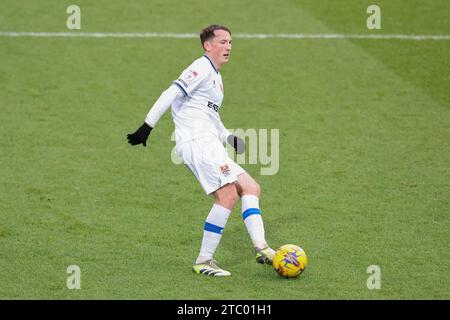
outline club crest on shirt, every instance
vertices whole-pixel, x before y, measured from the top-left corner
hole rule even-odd
[[[198,73],[197,72],[193,70],[189,70],[185,77],[185,81],[189,83],[195,80],[195,79],[198,75]]]
[[[226,177],[228,177],[230,174],[230,169],[228,165],[226,164],[220,167],[220,169],[222,174]]]

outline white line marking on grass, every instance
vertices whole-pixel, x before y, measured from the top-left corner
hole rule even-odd
[[[287,34],[283,33],[275,34],[241,34],[237,33],[233,34],[233,38],[250,39],[361,39],[368,40],[372,39],[379,40],[412,40],[416,41],[429,40],[450,40],[450,35],[414,35],[392,34]],[[145,32],[139,33],[133,32],[127,33],[105,32],[4,32],[0,31],[0,36],[7,37],[72,37],[95,38],[198,38],[198,35],[193,33],[167,33]]]
[[[170,33],[155,33],[151,32],[139,33],[115,33],[93,32],[0,32],[0,36],[19,37],[74,37],[97,38],[193,38],[199,37],[194,34],[184,33],[186,34]]]
[[[390,40],[390,39],[413,40],[450,40],[450,35],[412,35],[390,34],[383,35],[381,34],[375,35],[363,34],[357,35],[359,34],[239,34],[234,36],[240,38],[260,39],[273,38],[298,39],[385,39]]]

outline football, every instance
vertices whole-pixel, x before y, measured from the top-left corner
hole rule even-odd
[[[287,244],[280,247],[276,252],[274,256],[273,263],[273,267],[280,276],[287,278],[295,278],[299,276],[305,269],[307,265],[307,258],[306,254],[302,248],[296,245],[291,244]]]

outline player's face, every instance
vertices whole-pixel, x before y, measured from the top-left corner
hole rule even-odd
[[[227,62],[228,62],[232,46],[232,42],[231,35],[227,31],[223,30],[214,30],[215,37],[209,41],[205,48],[209,56],[220,66]]]

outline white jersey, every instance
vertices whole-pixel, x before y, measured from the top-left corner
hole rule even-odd
[[[168,108],[172,105],[172,114],[175,125],[176,149],[179,156],[196,177],[207,194],[211,194],[223,186],[237,180],[238,176],[246,171],[231,159],[223,145],[231,133],[222,124],[219,113],[223,98],[223,86],[221,76],[207,56],[205,55],[192,63],[169,88],[162,93],[147,115],[145,122],[153,128]]]
[[[225,142],[227,137],[230,133],[222,124],[219,113],[224,94],[222,80],[220,73],[216,70],[213,64],[208,57],[205,55],[194,61],[188,68],[186,68],[182,73],[178,79],[172,83],[183,92],[183,96],[175,99],[172,105],[172,115],[175,126],[175,134],[177,144],[211,135],[217,137],[221,142]]]

